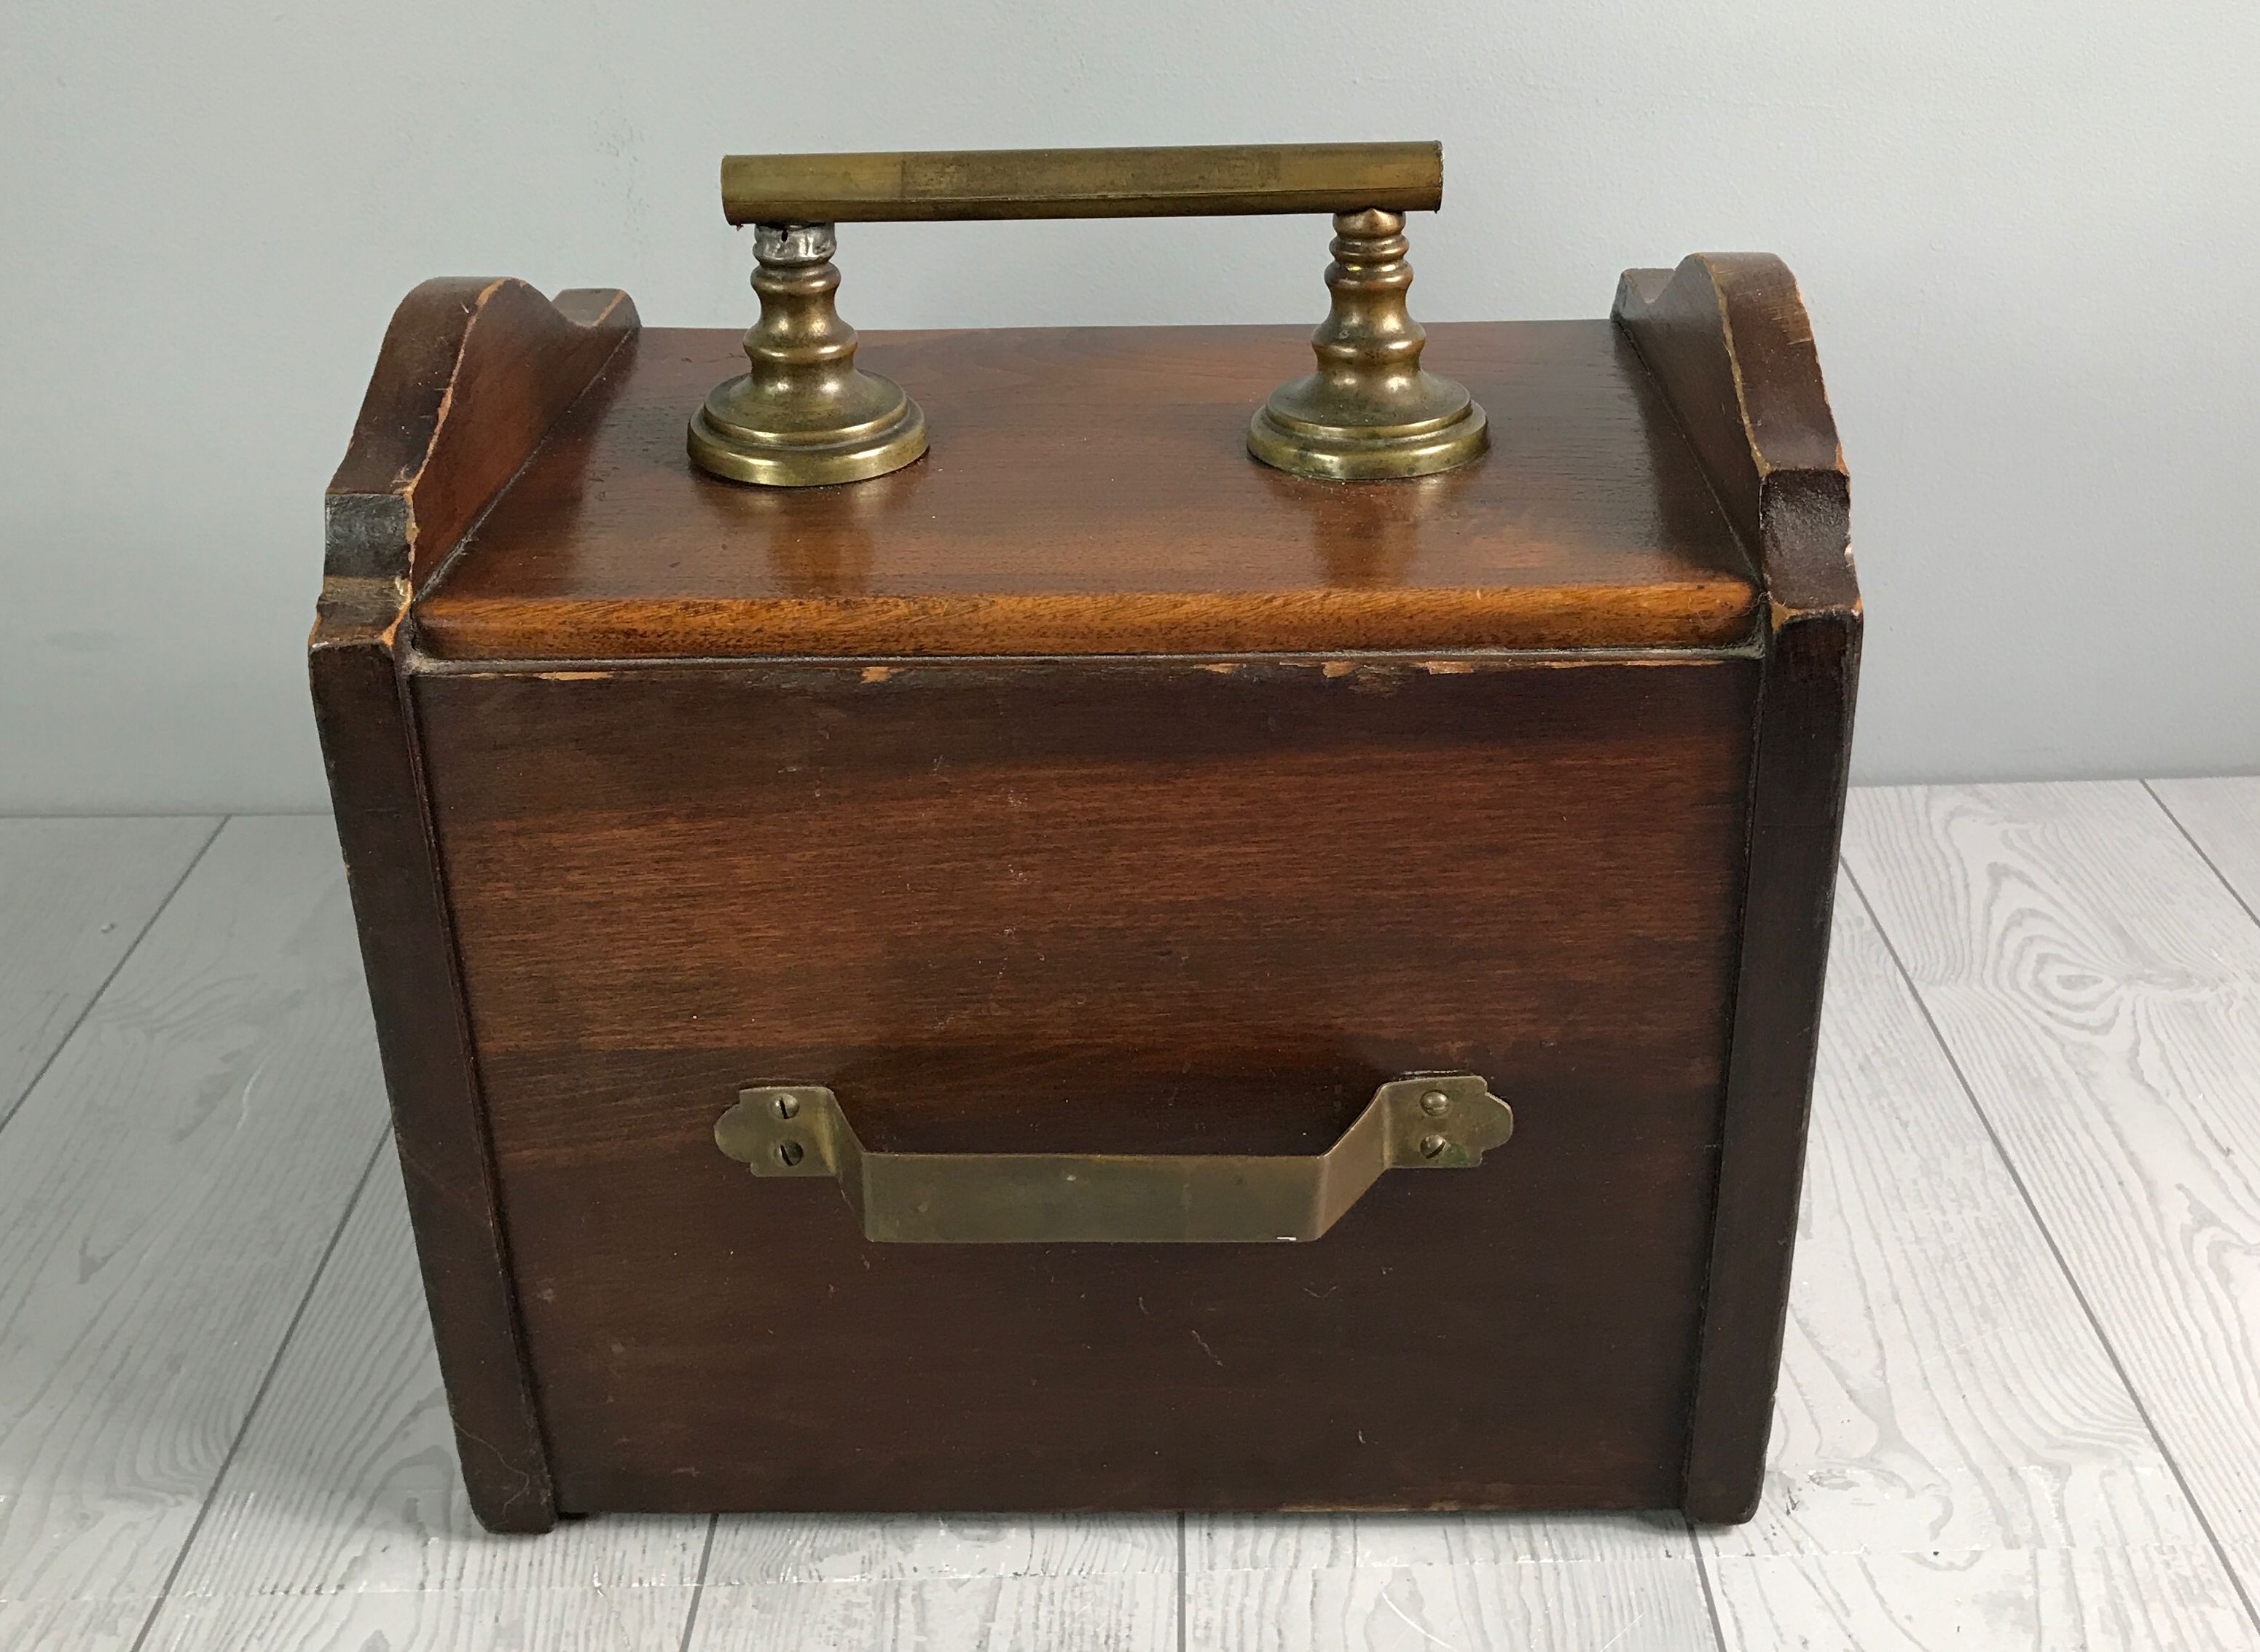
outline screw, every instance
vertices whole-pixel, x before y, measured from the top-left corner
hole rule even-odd
[[[796,1117],[800,1108],[800,1100],[798,1097],[785,1093],[776,1098],[776,1110],[778,1117],[783,1119],[790,1119]]]
[[[1424,1138],[1420,1144],[1420,1149],[1423,1155],[1429,1158],[1434,1158],[1441,1155],[1448,1145],[1446,1138],[1441,1134],[1432,1134]]]
[[[1425,1093],[1420,1098],[1420,1106],[1422,1111],[1432,1117],[1443,1115],[1450,1107],[1450,1098],[1446,1093],[1439,1090],[1433,1090]]]
[[[804,1149],[797,1141],[787,1141],[779,1144],[776,1149],[776,1155],[781,1163],[789,1168],[798,1165],[804,1155]]]

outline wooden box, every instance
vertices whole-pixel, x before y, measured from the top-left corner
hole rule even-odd
[[[1312,483],[1252,463],[1240,440],[1251,407],[1308,362],[1304,327],[1142,328],[870,335],[862,358],[924,404],[933,448],[912,468],[848,488],[766,490],[706,478],[685,461],[685,417],[741,361],[730,332],[643,330],[619,293],[539,294],[514,281],[429,282],[396,316],[328,509],[327,566],[311,669],[437,1340],[472,1499],[490,1527],[529,1530],[590,1510],[1473,1509],[1677,1506],[1701,1519],[1747,1518],[1762,1476],[1794,1229],[1861,622],[1847,552],[1847,483],[1799,297],[1777,260],[1738,254],[1625,276],[1611,321],[1434,326],[1428,354],[1490,411],[1492,450],[1471,468],[1414,482]],[[872,1155],[1316,1155],[1388,1082],[1444,1069],[1478,1075],[1514,1109],[1514,1138],[1455,1175],[1384,1174],[1315,1243],[875,1243],[831,1179],[754,1176],[716,1146],[715,1126],[747,1084],[826,1085]]]

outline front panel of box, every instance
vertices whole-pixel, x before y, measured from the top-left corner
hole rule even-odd
[[[1654,653],[1611,660],[1558,656],[791,663],[538,670],[427,668],[414,693],[538,1396],[564,1508],[736,1509],[1661,1505],[1677,1503],[1707,1242],[1741,887],[1755,659]],[[828,1085],[873,1151],[1304,1154],[1323,1150],[1385,1079],[1438,1069],[1481,1072],[1516,1111],[1515,1137],[1470,1171],[1384,1176],[1325,1237],[1308,1244],[873,1244],[831,1181],[756,1179],[715,1147],[713,1124],[750,1083]]]

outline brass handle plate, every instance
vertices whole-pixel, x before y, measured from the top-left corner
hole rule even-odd
[[[1269,1242],[1317,1240],[1389,1169],[1470,1169],[1513,1132],[1513,1112],[1477,1074],[1412,1076],[1380,1085],[1369,1105],[1327,1152],[1313,1155],[1204,1155],[872,1153],[862,1148],[832,1090],[816,1084],[747,1087],[714,1126],[717,1146],[758,1176],[835,1176],[871,1241],[913,1243],[1072,1242]]]

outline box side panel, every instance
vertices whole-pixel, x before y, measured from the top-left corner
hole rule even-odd
[[[419,1262],[466,1485],[478,1518],[492,1530],[544,1532],[554,1523],[554,1497],[503,1238],[498,1198],[440,883],[404,696],[389,646],[375,640],[335,641],[318,633],[309,661],[317,719],[358,928],[406,1196],[416,1228]]]
[[[1712,1203],[1741,883],[1755,661],[1681,656],[1604,663],[1492,658],[1420,662],[1049,662],[421,675],[416,688],[528,1339],[563,1507],[698,1509],[1662,1505],[1677,1502]],[[740,1084],[784,1080],[833,1086],[867,1145],[882,1150],[1316,1152],[1384,1078],[1435,1068],[1481,1070],[1517,1108],[1518,1135],[1477,1171],[1385,1176],[1325,1240],[1305,1247],[869,1245],[832,1184],[750,1179],[710,1135]]]
[[[1783,1343],[1847,781],[1862,628],[1861,601],[1849,553],[1849,483],[1813,343],[1812,324],[1790,270],[1769,254],[1692,254],[1670,271],[1626,271],[1613,311],[1685,431],[1737,533],[1754,551],[1766,586],[1765,663],[1756,728],[1747,903],[1722,1138],[1719,1202],[1683,1509],[1699,1520],[1746,1520],[1759,1505]]]

